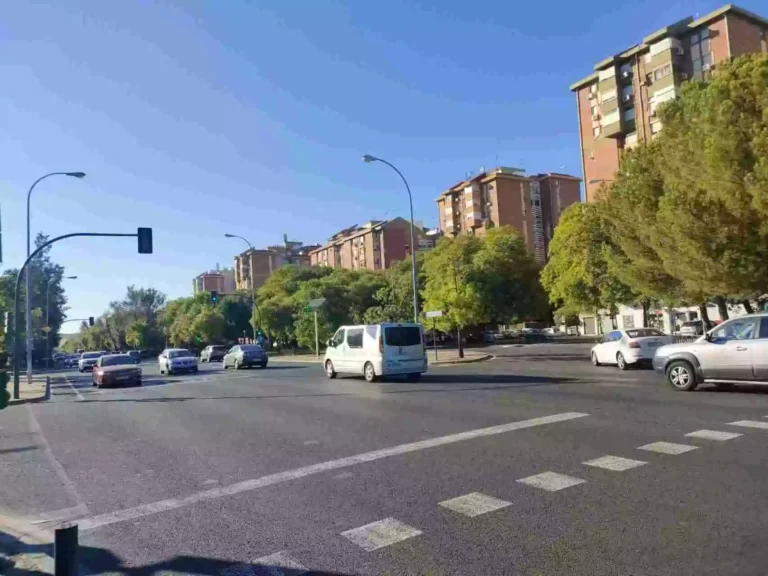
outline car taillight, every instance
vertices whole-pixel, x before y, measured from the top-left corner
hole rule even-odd
[[[384,346],[383,343],[383,335],[381,334],[379,334],[378,342],[379,348],[379,352],[382,353],[383,353]]]
[[[633,349],[637,349],[641,348],[640,344],[638,342],[632,341],[630,341],[628,346]]]

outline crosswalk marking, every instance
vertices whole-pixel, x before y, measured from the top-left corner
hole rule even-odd
[[[762,429],[768,429],[768,422],[757,421],[747,420],[741,420],[739,421],[732,422],[727,425],[744,427]]]
[[[591,466],[613,471],[624,471],[647,464],[646,462],[611,455],[607,455],[602,457],[588,461],[582,463],[585,465]]]
[[[469,517],[474,517],[510,506],[511,502],[506,501],[482,494],[482,493],[475,492],[469,494],[444,501],[438,504],[442,506]]]
[[[724,441],[743,436],[743,434],[703,429],[691,433],[685,434],[686,437],[690,437],[718,441]]]
[[[671,455],[678,455],[697,449],[697,446],[678,444],[666,442],[657,442],[639,447],[638,449],[648,451]]]
[[[552,492],[556,491],[587,482],[585,480],[549,471],[517,480],[517,482],[525,484]]]
[[[291,557],[287,552],[281,551],[268,556],[261,557],[249,563],[240,564],[229,568],[221,572],[221,576],[297,576],[308,573],[308,569]]]
[[[361,527],[342,532],[341,535],[360,547],[369,552],[421,535],[422,531],[405,524],[393,518],[386,518],[386,519],[368,524]]]

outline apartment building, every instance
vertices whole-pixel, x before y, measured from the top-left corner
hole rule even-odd
[[[436,199],[438,206],[438,221],[443,234],[455,237],[462,234],[484,235],[489,228],[508,225],[517,229],[524,238],[530,252],[539,263],[546,262],[549,244],[562,211],[572,204],[580,201],[580,179],[571,175],[554,173],[527,175],[519,168],[499,167],[489,171],[483,171],[449,188]]]
[[[310,252],[310,265],[315,266],[328,266],[337,268],[379,270],[388,269],[394,263],[409,257],[411,253],[410,222],[400,217],[384,221],[370,221],[360,226],[356,225],[337,232],[325,244]],[[434,246],[434,235],[429,237],[422,228],[415,226],[417,249]]]
[[[640,143],[650,141],[663,127],[656,113],[657,106],[679,95],[681,83],[693,79],[707,79],[720,63],[730,58],[753,52],[768,52],[768,20],[736,6],[729,4],[700,18],[689,17],[646,36],[642,42],[595,64],[593,73],[569,87],[576,94],[583,173],[587,201],[593,201],[601,184],[612,180],[618,168],[622,152]]]
[[[204,272],[193,279],[193,294],[216,291],[222,294],[234,293],[236,288],[235,281],[234,270],[226,268],[220,270],[217,265],[217,269]]]
[[[309,253],[319,245],[305,245],[301,242],[291,241],[284,235],[282,244],[269,246],[264,249],[249,249],[235,257],[234,264],[234,278],[236,290],[251,290],[251,270],[253,270],[253,286],[258,289],[274,271],[282,266],[290,264],[301,266],[310,266]]]

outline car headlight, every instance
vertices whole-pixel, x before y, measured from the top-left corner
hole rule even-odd
[[[98,370],[97,373],[98,376],[102,376],[104,375],[104,371],[102,370]]]

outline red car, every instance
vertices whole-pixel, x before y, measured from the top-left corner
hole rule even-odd
[[[100,357],[93,369],[92,376],[93,385],[97,387],[116,386],[127,384],[141,386],[141,381],[142,375],[141,368],[136,365],[134,359],[130,356],[126,354],[117,354],[115,355],[105,355]]]

